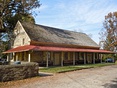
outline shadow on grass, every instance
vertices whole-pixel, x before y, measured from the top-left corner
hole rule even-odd
[[[117,78],[113,80],[112,79],[111,83],[106,83],[104,86],[103,84],[104,88],[117,88]]]

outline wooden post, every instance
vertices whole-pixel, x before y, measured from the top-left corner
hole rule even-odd
[[[63,66],[63,65],[64,53],[62,51],[61,56],[61,66]]]
[[[9,52],[7,55],[7,61],[9,61]]]
[[[18,61],[18,53],[16,53],[16,61]]]
[[[15,59],[15,53],[13,53],[13,63]]]
[[[102,62],[102,54],[99,54],[100,60],[101,64]]]
[[[99,59],[99,56],[97,52],[97,59]]]
[[[32,61],[31,60],[31,55],[29,50],[28,57],[28,62]]]
[[[86,64],[86,53],[84,53],[84,64]]]
[[[95,53],[93,53],[93,64],[95,64]]]
[[[53,60],[53,52],[51,52],[51,60]]]
[[[68,60],[70,60],[70,52],[68,52]]]
[[[46,60],[47,58],[46,63],[46,67],[48,67],[48,52],[46,52],[46,58],[47,56]]]
[[[73,65],[75,65],[75,52],[73,52]]]

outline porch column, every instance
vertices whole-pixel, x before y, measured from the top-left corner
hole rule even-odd
[[[73,52],[73,65],[75,65],[75,52]]]
[[[46,52],[46,57],[47,55],[46,62],[46,67],[48,67],[48,52]]]
[[[97,59],[99,59],[99,54],[97,52]]]
[[[95,64],[95,53],[93,53],[93,64]]]
[[[51,52],[51,59],[53,62],[53,52]]]
[[[31,53],[29,51],[28,56],[28,62],[32,61],[31,60]]]
[[[62,51],[61,56],[61,66],[63,66],[63,65],[64,53]]]
[[[13,63],[15,59],[15,53],[13,53]]]
[[[9,61],[9,52],[7,55],[7,61]]]
[[[68,60],[70,60],[70,52],[68,52]]]
[[[16,61],[18,61],[18,53],[16,53]]]
[[[84,53],[84,64],[86,64],[86,53]]]
[[[99,54],[100,60],[101,64],[102,62],[102,54]]]

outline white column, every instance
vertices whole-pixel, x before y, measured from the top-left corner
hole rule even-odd
[[[46,60],[47,58],[46,63],[46,67],[48,67],[48,52],[46,52],[46,58],[47,56]]]
[[[16,61],[18,61],[18,53],[16,53]]]
[[[99,56],[97,52],[97,59],[99,59]]]
[[[7,55],[7,61],[9,61],[9,52]]]
[[[102,54],[99,54],[100,60],[102,64]]]
[[[72,59],[70,57],[70,52],[68,52],[68,60]]]
[[[75,65],[75,52],[73,52],[73,65]]]
[[[28,56],[28,62],[31,62],[31,55],[29,51]]]
[[[63,66],[63,65],[64,53],[62,51],[61,56],[61,66]]]
[[[51,52],[51,59],[53,62],[53,52]]]
[[[12,59],[13,63],[15,58],[15,53],[13,53],[13,61]]]
[[[86,64],[86,53],[84,53],[84,64]]]
[[[93,53],[93,64],[95,64],[95,53]]]

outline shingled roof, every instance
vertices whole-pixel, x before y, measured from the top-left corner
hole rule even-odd
[[[50,27],[41,25],[33,24],[24,22],[22,23],[21,23],[27,33],[31,40],[37,41],[40,42],[47,42],[51,43],[66,44],[73,45],[86,46],[99,47],[89,36],[84,33],[70,31],[57,28]]]

